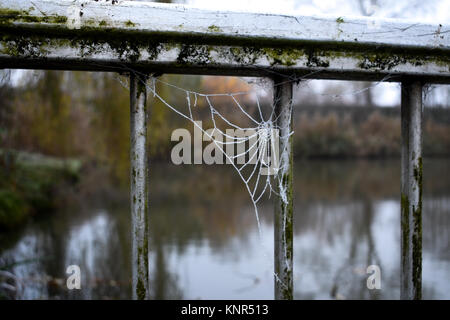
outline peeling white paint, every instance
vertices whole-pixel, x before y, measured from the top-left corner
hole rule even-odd
[[[396,81],[395,76],[403,75],[426,76],[429,80],[444,83],[450,82],[450,66],[448,62],[450,54],[450,26],[442,24],[428,25],[402,21],[339,17],[335,19],[331,18],[200,10],[188,6],[143,2],[123,1],[113,4],[109,1],[29,0],[0,0],[0,8],[25,12],[33,17],[67,17],[67,23],[32,22],[18,18],[11,23],[15,26],[13,37],[19,33],[25,36],[32,30],[40,29],[45,30],[84,29],[117,31],[134,36],[137,32],[152,39],[166,39],[171,36],[171,45],[154,50],[157,44],[141,45],[131,61],[126,57],[130,50],[126,46],[118,51],[111,43],[89,44],[89,40],[81,33],[70,39],[70,43],[59,42],[55,35],[42,36],[39,40],[40,56],[18,52],[29,62],[26,66],[18,62],[7,47],[13,43],[0,42],[0,65],[11,67],[47,68],[54,67],[54,63],[71,64],[76,61],[78,70],[95,70],[99,64],[136,63],[149,69],[167,67],[167,72],[180,73],[230,74],[246,76],[251,75],[266,75],[261,70],[269,68],[280,71],[319,72],[310,78],[346,79],[361,80],[361,74],[370,75],[372,80],[383,79],[389,74],[395,77],[389,80]],[[286,51],[279,56],[263,54],[253,56],[246,54],[235,56],[230,53],[232,48],[243,49],[254,46],[259,47],[274,48],[275,44]],[[180,57],[181,49],[194,36],[199,47],[207,44],[208,60],[201,56]],[[364,54],[375,54],[386,48],[397,51],[398,60],[393,63],[375,60],[364,66]],[[314,49],[320,45],[324,49],[314,53],[315,63],[307,53],[290,55],[290,49],[302,50],[306,47]],[[421,50],[423,56],[432,55],[432,59],[415,61],[415,50]],[[372,21],[377,21],[377,29],[373,28]],[[439,56],[435,57],[436,53],[435,48],[440,48]],[[349,47],[353,50],[351,55],[346,55]],[[30,12],[29,7],[40,8]],[[103,38],[99,33],[99,41]],[[125,35],[124,42],[129,39]]]
[[[98,1],[48,0],[0,0],[0,7],[26,11],[37,4],[40,10],[36,10],[31,13],[36,16],[65,15],[70,15],[76,26],[79,20],[81,24],[91,19],[98,21],[113,21],[115,26],[123,26],[129,20],[135,24],[132,28],[144,31],[154,31],[177,32],[188,34],[193,33],[218,33],[235,37],[251,37],[293,40],[329,41],[336,40],[336,32],[340,33],[338,39],[353,43],[357,38],[359,43],[377,43],[385,45],[450,48],[450,26],[438,21],[433,25],[421,24],[404,20],[363,18],[328,17],[293,16],[240,12],[203,10],[184,5],[129,1],[120,1],[114,5],[109,1]],[[83,17],[78,17],[83,4]]]
[[[72,5],[67,8],[66,14],[67,16],[67,27],[70,29],[80,29],[81,27],[81,15],[80,17],[81,8],[77,5]]]

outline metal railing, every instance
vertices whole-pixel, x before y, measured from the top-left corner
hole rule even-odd
[[[292,115],[292,81],[279,82],[280,76],[289,78],[395,81],[402,83],[401,106],[402,130],[401,227],[401,299],[421,299],[422,235],[422,91],[424,83],[450,83],[450,26],[440,24],[430,25],[379,19],[375,25],[371,19],[328,18],[198,10],[187,6],[126,1],[50,0],[0,0],[0,68],[50,69],[123,72],[130,73],[131,141],[131,202],[133,242],[133,298],[144,299],[149,297],[148,252],[148,216],[147,193],[149,181],[147,176],[146,145],[147,117],[145,75],[167,73],[229,75],[271,77],[275,82],[276,113]],[[292,196],[286,204],[277,200],[275,215],[275,272],[282,281],[275,281],[275,299],[293,299],[292,265],[293,243],[292,227],[279,221],[292,221]],[[292,159],[281,173],[285,176],[284,185],[292,195]],[[289,144],[288,160],[292,158],[292,137],[281,143]],[[286,132],[292,132],[292,121],[287,121]]]

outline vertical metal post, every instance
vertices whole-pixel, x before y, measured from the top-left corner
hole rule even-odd
[[[280,143],[279,141],[280,153],[279,169],[277,173],[277,192],[279,195],[275,201],[274,226],[274,269],[275,273],[274,290],[275,300],[289,300],[293,299],[293,280],[292,276],[293,272],[293,205],[292,192],[293,170],[293,156],[292,152],[293,136],[290,134],[293,130],[292,107],[292,82],[282,78],[276,78],[274,81],[274,97],[275,115],[279,129]]]
[[[402,133],[401,178],[401,295],[400,299],[421,299],[422,265],[422,84],[418,81],[402,82],[401,97],[401,127]]]
[[[141,300],[149,298],[148,245],[148,237],[149,233],[148,224],[148,176],[146,138],[147,134],[146,84],[147,77],[131,73],[130,78],[130,153],[131,168],[130,173],[131,195],[132,235],[132,291],[133,299],[137,299]]]

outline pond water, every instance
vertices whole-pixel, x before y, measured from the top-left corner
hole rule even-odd
[[[260,238],[252,205],[242,183],[229,166],[178,166],[155,163],[151,166],[150,223],[151,234],[150,249],[151,297],[158,299],[273,299],[273,205],[271,199],[266,199],[259,205],[262,227]],[[294,176],[294,287],[296,299],[397,299],[399,295],[400,273],[400,205],[399,201],[400,179],[400,160],[370,161],[331,161],[296,161]],[[54,213],[29,224],[20,231],[0,235],[0,262],[3,266],[15,264],[9,268],[20,280],[19,299],[127,299],[131,298],[130,233],[130,215],[127,202],[98,201],[96,205],[84,205]],[[424,163],[423,231],[423,297],[427,299],[450,299],[450,159],[428,159]],[[81,266],[81,290],[68,290],[66,286],[66,267],[73,264]],[[366,285],[367,276],[366,267],[373,264],[378,265],[381,271],[381,290],[369,290]]]

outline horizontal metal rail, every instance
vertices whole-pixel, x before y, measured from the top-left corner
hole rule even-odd
[[[450,83],[450,26],[442,24],[426,25],[417,23],[342,17],[329,18],[199,10],[188,6],[126,1],[112,1],[34,0],[0,0],[0,68],[64,69],[106,71],[130,68],[151,72],[253,76],[273,76],[279,73],[325,79],[401,81],[403,77],[419,77],[429,83]]]

